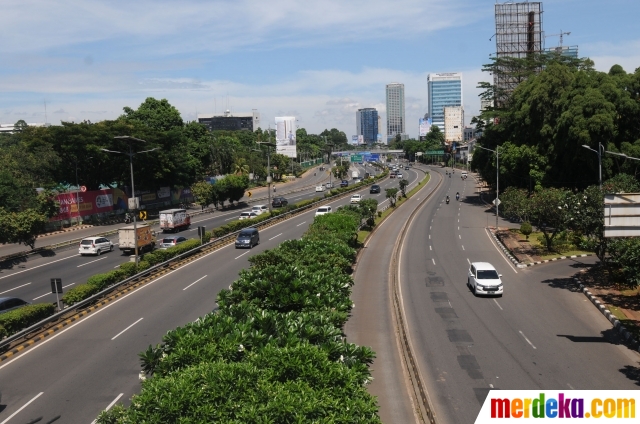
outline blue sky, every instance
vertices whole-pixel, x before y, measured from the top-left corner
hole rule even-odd
[[[399,82],[405,83],[407,131],[414,138],[418,132],[418,120],[427,110],[427,74],[435,72],[462,72],[465,113],[468,122],[479,109],[477,82],[489,79],[479,70],[495,50],[494,31],[494,0],[326,0],[322,1],[276,0],[261,2],[253,0],[113,1],[83,0],[3,0],[0,33],[0,123],[44,122],[46,101],[48,122],[90,120],[94,122],[119,117],[124,106],[137,107],[147,97],[165,98],[179,109],[185,121],[194,120],[197,113],[221,112],[227,108],[239,113],[259,109],[265,128],[276,116],[293,115],[299,118],[299,125],[314,133],[333,127],[355,135],[355,110],[364,107],[376,107],[384,118],[385,83]],[[628,73],[640,66],[640,0],[544,0],[543,27],[546,35],[571,32],[564,40],[565,45],[579,45],[580,56],[593,58],[597,69],[605,71],[618,62]],[[558,36],[546,37],[546,47],[558,46]]]

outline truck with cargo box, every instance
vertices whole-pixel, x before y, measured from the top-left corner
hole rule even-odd
[[[156,235],[150,225],[146,224],[138,224],[136,229],[138,242],[138,249],[139,253],[147,251],[153,251],[156,244]],[[124,254],[131,254],[135,253],[134,225],[130,225],[119,229],[118,228],[119,248]]]
[[[190,218],[188,214],[185,209],[172,209],[168,210],[160,211],[159,215],[160,221],[160,229],[164,232],[175,232],[180,231],[184,229],[188,229],[191,223]]]

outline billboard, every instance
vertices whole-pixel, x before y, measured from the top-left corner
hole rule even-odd
[[[358,135],[358,144],[364,144],[364,136],[362,135]]]
[[[291,157],[296,157],[297,153],[296,148],[296,117],[275,117],[276,133],[276,153]]]
[[[424,141],[431,128],[432,122],[431,118],[430,117],[428,118],[420,118],[419,121],[419,140]]]
[[[358,137],[360,136],[356,135],[352,135],[351,144],[356,145],[358,144]]]
[[[606,238],[613,237],[636,237],[640,236],[640,194],[636,193],[626,193],[622,194],[605,194],[604,222],[604,235]]]
[[[126,210],[128,198],[122,190],[118,189],[107,189],[105,190],[88,191],[80,193],[61,193],[55,196],[55,200],[59,203],[59,209],[58,214],[51,218],[50,221],[66,220],[80,216],[87,216],[107,212],[111,212],[118,209]]]

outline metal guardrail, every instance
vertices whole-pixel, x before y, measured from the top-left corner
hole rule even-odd
[[[164,262],[155,265],[122,281],[112,285],[97,293],[46,318],[31,326],[0,341],[0,352],[2,352],[13,343],[19,339],[26,338],[33,333],[42,330],[48,325],[68,315],[69,316],[83,308],[90,305],[113,292],[119,288],[127,284],[149,276],[155,271],[161,270],[186,258],[194,255],[204,250],[212,251],[234,239],[241,230],[239,230],[218,238],[181,254]],[[337,200],[347,196],[353,191],[357,191],[383,178],[375,178],[370,183],[357,187],[355,186],[337,195],[323,198],[302,207],[276,216],[256,224],[259,229],[267,228],[277,223],[293,217],[323,203]],[[384,176],[383,174],[376,177]]]

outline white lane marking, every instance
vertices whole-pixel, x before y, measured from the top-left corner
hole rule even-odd
[[[432,246],[430,244],[429,248],[430,246],[430,250],[432,250]]]
[[[296,227],[300,226],[306,223],[306,221],[305,221],[301,223],[297,225],[296,226]]]
[[[281,233],[268,239],[269,241],[274,239],[278,237],[284,233]]]
[[[91,261],[77,266],[77,267],[81,267],[92,263],[108,258],[106,257],[102,257],[102,258]]]
[[[462,250],[465,250],[464,246],[462,244]]]
[[[567,383],[567,385],[571,390],[575,390],[571,384]]]
[[[231,218],[226,219],[223,221],[230,221],[228,220],[239,219],[237,217],[233,217]]]
[[[237,259],[245,255],[251,251],[251,249],[248,250],[248,251],[235,258],[236,259]]]
[[[118,265],[114,266],[114,269],[121,267],[119,266],[121,265]]]
[[[460,227],[458,226],[457,228],[459,232]]]
[[[461,239],[461,235],[459,235],[459,239]]]
[[[44,266],[52,264],[61,261],[78,257],[75,255],[60,259],[54,261],[39,265],[31,268],[16,272],[12,274],[6,276],[0,277],[0,280],[6,278],[31,270]]]
[[[469,259],[467,257],[467,260],[470,266],[471,263]]]
[[[183,289],[183,291],[187,289],[203,279],[207,277],[207,275],[206,275],[202,277],[192,283]]]
[[[436,259],[432,258],[432,261],[435,266],[435,260]]]
[[[37,297],[31,300],[36,300],[43,297],[53,293],[44,293],[46,294]],[[65,286],[62,287],[65,288],[73,285],[76,283],[73,283],[69,284]]]
[[[105,409],[104,411],[107,411],[111,409],[115,404],[123,395],[123,393],[120,393]],[[93,423],[90,424],[95,424],[97,421],[97,419],[91,422]]]
[[[503,309],[499,304],[496,299],[493,299],[496,304],[500,309],[500,310],[504,310]]]
[[[430,226],[430,231],[432,228],[432,226]]]
[[[531,342],[524,334],[523,332],[519,330],[519,332],[522,336],[527,342],[529,344],[530,344],[533,349],[537,349]]]
[[[33,398],[20,408],[1,423],[0,424],[4,424],[6,423],[30,404],[43,394],[43,392],[41,392]]]
[[[431,235],[429,233],[429,239],[431,239]]]
[[[113,340],[119,336],[132,327],[143,319],[144,318],[141,318],[123,330],[112,338],[111,340]]]
[[[459,218],[458,220],[458,224],[460,222]]]
[[[500,255],[516,274],[518,272],[513,266],[510,260],[509,260],[504,256],[502,252],[497,246],[488,232],[488,228],[485,228],[485,232],[490,240],[495,249],[497,250]]]
[[[490,388],[494,389],[492,388],[494,388],[493,384],[489,384]]]
[[[199,228],[196,228],[188,230],[189,231],[197,231],[198,229]]]
[[[14,288],[7,290],[3,292],[0,292],[0,294],[3,294],[17,289],[31,284],[31,282],[24,284],[20,286],[18,286]]]

